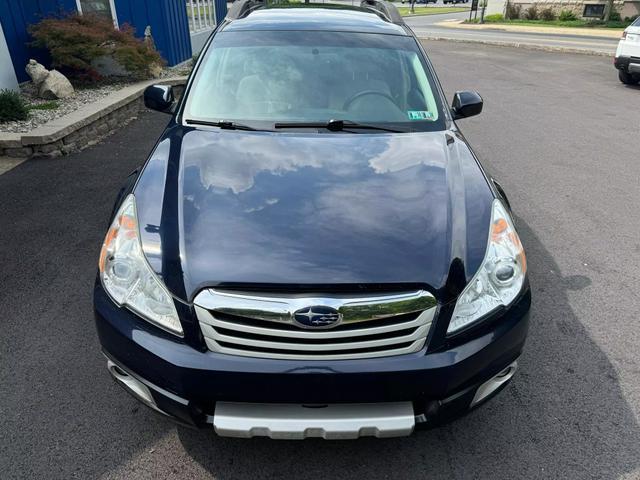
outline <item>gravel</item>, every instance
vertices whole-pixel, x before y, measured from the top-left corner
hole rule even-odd
[[[27,133],[51,121],[69,114],[88,104],[95,102],[134,82],[123,80],[123,81],[106,84],[98,87],[82,89],[76,88],[75,93],[72,97],[52,101],[38,98],[36,89],[32,82],[25,83],[20,86],[22,96],[27,104],[31,106],[55,103],[58,108],[43,110],[31,109],[28,120],[0,123],[0,133]],[[190,68],[190,61],[175,67],[163,69],[159,78],[166,78],[178,75],[188,75]]]
[[[28,119],[23,121],[19,121],[0,123],[0,132],[19,133],[27,133],[36,128],[46,123],[71,113],[85,105],[95,102],[124,87],[127,83],[115,83],[89,89],[76,89],[75,94],[69,98],[52,101],[50,100],[43,100],[37,97],[36,89],[32,82],[29,82],[21,85],[21,94],[25,101],[29,105],[37,105],[48,104],[55,102],[59,107],[49,110],[30,110],[30,114]]]

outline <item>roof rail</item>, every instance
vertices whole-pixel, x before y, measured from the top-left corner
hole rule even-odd
[[[396,6],[390,2],[383,0],[362,0],[360,7],[374,12],[384,17],[389,22],[399,25],[404,25],[405,23]]]
[[[265,6],[266,4],[265,0],[236,0],[232,5],[227,14],[225,19],[234,20],[239,19],[247,16],[252,11]]]
[[[362,0],[360,6],[362,8],[376,13],[384,18],[385,20],[398,25],[404,25],[405,23],[397,8],[391,2],[383,0]],[[227,14],[225,19],[234,20],[243,18],[256,9],[265,7],[267,4],[267,0],[236,0],[232,5]]]

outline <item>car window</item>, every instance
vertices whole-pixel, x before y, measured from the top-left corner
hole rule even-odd
[[[632,26],[640,26],[640,15],[632,24]]]
[[[404,131],[444,129],[443,114],[432,76],[414,39],[402,36],[338,32],[280,31],[232,31],[218,34],[209,48],[198,70],[188,96],[185,113],[186,118],[213,121],[233,121],[245,123],[304,122],[326,122],[332,119],[348,120],[361,123],[400,125]]]

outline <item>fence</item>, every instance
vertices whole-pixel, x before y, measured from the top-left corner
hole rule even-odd
[[[188,20],[188,27],[190,32],[192,49],[194,54],[199,53],[216,25],[223,21],[227,13],[227,0],[180,0],[185,3]]]
[[[187,0],[187,13],[189,20],[189,27],[191,32],[197,32],[202,30],[215,28],[216,22],[216,8],[214,0]]]

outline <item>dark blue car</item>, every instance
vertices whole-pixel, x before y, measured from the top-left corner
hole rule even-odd
[[[410,434],[416,426],[437,426],[473,409],[499,391],[512,378],[526,338],[530,300],[526,260],[504,192],[483,169],[454,122],[482,111],[482,99],[474,92],[458,92],[449,108],[427,55],[391,3],[368,0],[359,7],[270,7],[248,0],[240,0],[210,38],[178,102],[170,86],[150,87],[144,95],[148,107],[169,113],[172,118],[144,166],[129,177],[118,197],[100,256],[94,299],[98,335],[113,378],[140,401],[180,423],[214,428],[218,434],[237,437],[268,436],[274,438],[393,436]]]

